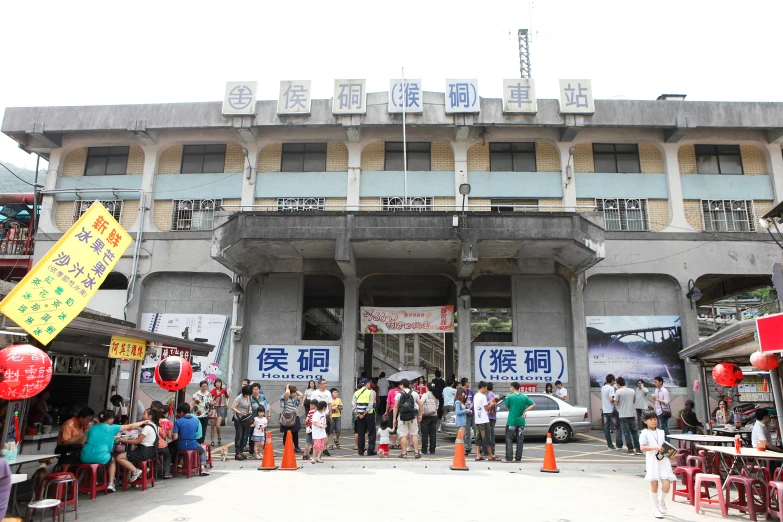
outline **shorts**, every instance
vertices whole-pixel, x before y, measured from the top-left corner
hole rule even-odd
[[[412,420],[408,421],[398,421],[397,428],[397,434],[399,437],[418,436],[418,421],[416,417]]]
[[[250,439],[254,442],[265,442],[265,436],[262,435],[260,436],[253,435]]]
[[[490,423],[486,423],[482,424],[476,424],[476,431],[475,442],[477,446],[484,447],[490,447],[491,445],[490,431],[491,427]]]
[[[307,433],[306,436],[306,445],[313,445],[313,442],[312,433]]]
[[[332,433],[339,433],[341,430],[341,417],[332,417]]]
[[[388,444],[379,444],[378,448],[378,452],[383,454],[388,455],[390,445]]]
[[[331,434],[332,430],[331,429],[331,417],[327,417],[326,422],[326,426],[325,431],[326,429],[327,436]]]
[[[226,418],[227,411],[227,407],[225,406],[219,406],[215,408],[216,413],[216,417],[221,418]]]
[[[322,438],[320,439],[316,439],[313,441],[313,450],[316,451],[320,451],[324,450],[326,438]]]

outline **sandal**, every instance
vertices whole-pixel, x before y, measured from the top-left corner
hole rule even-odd
[[[218,446],[222,446],[222,442],[221,439],[218,439]]]
[[[407,457],[407,453],[401,453],[399,457],[399,458],[404,459],[408,458]]]
[[[339,442],[335,442],[335,444],[334,444],[337,449],[340,449],[340,444]]]
[[[479,457],[474,459],[476,460],[474,461],[483,461],[485,460],[484,457]]]
[[[329,445],[327,449],[329,450],[333,450],[334,449],[334,445]]]
[[[421,458],[421,453],[417,452],[414,453],[414,458],[418,459]]]
[[[500,461],[501,459],[495,456],[488,458],[489,461]]]

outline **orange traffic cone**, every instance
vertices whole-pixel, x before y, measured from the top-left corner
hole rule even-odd
[[[288,430],[284,446],[284,451],[282,459],[281,465],[277,470],[296,470],[300,468],[297,466],[296,455],[294,449],[292,437],[292,433]]]
[[[466,464],[464,444],[464,439],[458,437],[455,441],[455,451],[452,464],[450,468],[452,470],[458,470],[465,471],[469,470]]]
[[[547,440],[545,448],[545,453],[543,466],[540,470],[541,472],[554,473],[559,473],[559,469],[557,469],[551,433],[547,433]]]
[[[274,452],[272,444],[272,432],[268,431],[266,434],[266,442],[264,448],[264,452],[261,466],[257,469],[262,470],[273,470],[277,469],[275,462]]]

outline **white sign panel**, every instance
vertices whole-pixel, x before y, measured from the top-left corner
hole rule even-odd
[[[366,80],[352,79],[342,79],[334,81],[334,93],[332,103],[332,114],[366,114]]]
[[[567,80],[560,80],[560,113],[591,114],[595,112],[591,84],[591,80],[585,79],[571,79]]]
[[[335,381],[339,379],[340,356],[340,346],[281,345],[250,345],[247,373],[247,377],[252,381],[283,381],[320,380]]]
[[[446,79],[445,106],[445,111],[447,114],[454,113],[479,113],[480,109],[477,79]]]
[[[524,384],[554,382],[558,380],[564,383],[568,383],[567,352],[566,347],[521,347],[499,346],[475,346],[475,382],[483,381],[492,382],[506,381]]]
[[[251,82],[227,82],[226,86],[222,111],[222,115],[255,115],[256,105],[257,82],[253,81]]]
[[[537,113],[537,103],[535,91],[535,83],[533,79],[503,79],[503,112],[508,113]]]
[[[405,79],[405,96],[403,96],[403,79],[391,79],[390,83],[389,100],[388,113],[403,113],[403,99],[406,99],[405,108],[405,113],[423,113],[423,98],[422,83],[421,79]]]
[[[297,80],[295,81],[280,81],[280,88],[277,114],[309,114],[311,111],[311,80]]]
[[[441,333],[454,331],[454,305],[448,305],[437,307],[386,308],[374,307],[361,307],[360,314],[360,330],[366,334]]]

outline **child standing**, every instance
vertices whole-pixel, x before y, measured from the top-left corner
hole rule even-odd
[[[333,445],[340,449],[340,443],[339,441],[341,428],[341,412],[343,408],[343,404],[338,395],[338,391],[335,387],[331,389],[332,398],[330,407],[331,411],[331,417],[332,421],[331,434],[329,435],[330,445],[330,449],[332,449],[332,437],[334,441]]]
[[[658,419],[653,411],[646,411],[642,418],[647,428],[640,433],[639,440],[641,449],[646,455],[646,472],[645,481],[650,482],[650,493],[656,518],[661,518],[668,512],[664,500],[670,489],[671,481],[677,481],[672,471],[671,464],[665,454],[662,446],[665,441],[665,431],[657,429]],[[659,494],[658,481],[663,485]]]
[[[307,460],[310,456],[310,450],[313,444],[312,431],[312,421],[313,417],[316,412],[317,408],[317,402],[313,401],[310,401],[309,406],[309,410],[306,417],[306,441],[305,450],[303,455],[302,460]]]
[[[389,423],[388,419],[384,418],[381,421],[380,427],[377,431],[377,435],[379,436],[379,441],[378,452],[379,458],[384,458],[388,457],[389,453],[389,448],[391,432],[392,431],[389,427]]]
[[[327,436],[326,429],[327,424],[326,413],[327,405],[326,401],[319,401],[317,404],[317,410],[312,417],[312,429],[313,457],[310,462],[313,464],[323,462],[320,457],[324,450]],[[312,401],[311,404],[312,405],[316,401]]]
[[[265,409],[263,406],[259,406],[256,419],[254,417],[252,440],[254,443],[254,459],[262,459],[262,450],[265,443],[266,428],[268,423],[265,413]]]
[[[455,396],[454,402],[455,420],[455,424],[458,430],[457,440],[462,440],[464,436],[466,425],[467,410],[464,405],[465,397],[465,393],[463,387],[458,387]]]

